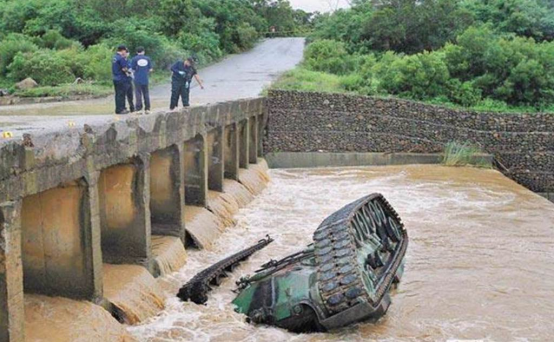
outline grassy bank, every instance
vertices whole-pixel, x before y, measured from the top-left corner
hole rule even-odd
[[[304,65],[300,65],[295,69],[285,73],[272,85],[271,89],[320,92],[331,93],[338,93],[364,95],[369,95],[362,91],[354,90],[352,84],[358,80],[359,76],[355,74],[339,75],[323,72],[310,70]],[[536,113],[541,112],[554,113],[554,105],[540,110],[531,106],[510,106],[500,101],[496,101],[489,99],[482,100],[471,106],[462,106],[440,98],[429,100],[420,101],[429,104],[439,105],[454,109],[466,109],[482,112],[521,113]],[[373,96],[384,97],[401,98],[413,100],[409,97],[396,96],[384,94],[368,94]]]
[[[100,97],[109,95],[113,92],[113,88],[106,84],[63,84],[65,85],[39,87],[26,90],[17,90],[12,95],[24,98],[47,97],[55,97],[70,98],[78,96],[87,96]]]
[[[72,83],[66,84],[62,84],[55,86],[40,86],[35,88],[24,90],[13,90],[12,95],[18,97],[27,98],[58,97],[70,99],[76,97],[85,96],[98,97],[109,96],[114,92],[112,83],[104,82],[88,83]],[[169,74],[166,70],[165,72],[157,72],[151,76],[151,84],[154,85],[168,81]]]

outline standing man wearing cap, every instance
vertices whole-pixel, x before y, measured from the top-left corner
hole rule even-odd
[[[127,49],[125,46],[122,45],[117,48],[117,52],[112,60],[112,75],[115,91],[115,114],[128,114],[129,112],[125,107],[125,99],[127,88],[127,80],[128,64],[126,59]]]
[[[145,50],[142,46],[137,49],[137,55],[133,58],[131,63],[131,67],[134,72],[134,77],[136,104],[136,109],[138,112],[142,111],[143,105],[143,100],[144,98],[145,114],[149,114],[151,107],[149,93],[149,73],[153,71],[151,59],[147,56],[145,56]]]
[[[204,86],[194,66],[194,61],[191,57],[183,61],[179,61],[174,64],[171,69],[173,73],[172,78],[172,90],[170,106],[170,110],[174,110],[178,105],[179,98],[180,96],[184,107],[190,107],[190,88],[193,76],[203,90]]]

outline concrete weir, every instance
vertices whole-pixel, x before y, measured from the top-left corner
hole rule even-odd
[[[37,303],[43,298],[64,297],[59,301],[48,300],[48,306],[62,305],[66,313],[96,304],[99,310],[107,310],[121,322],[133,324],[152,316],[164,305],[154,278],[178,270],[186,261],[186,244],[191,241],[199,248],[209,248],[225,227],[234,223],[233,215],[263,189],[267,181],[266,164],[262,157],[260,138],[267,122],[264,98],[259,98],[198,107],[181,111],[140,117],[116,118],[104,124],[28,136],[22,140],[8,140],[0,143],[0,341],[25,341],[37,336],[37,332],[24,330],[40,326],[42,308]],[[106,329],[116,321],[104,319]],[[26,317],[33,317],[33,324],[24,324]]]

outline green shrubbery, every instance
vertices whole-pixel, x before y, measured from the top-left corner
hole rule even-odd
[[[346,51],[344,43],[331,40],[320,40],[311,44],[306,48],[304,57],[305,59],[305,64],[310,70],[326,72],[339,75],[347,73],[349,70],[351,57]]]
[[[57,53],[46,50],[39,50],[28,54],[18,53],[8,67],[8,75],[13,79],[23,79],[31,75],[39,84],[51,86],[71,82],[75,80],[71,68],[65,60]]]
[[[62,36],[60,32],[55,30],[49,30],[40,37],[36,37],[34,40],[36,44],[40,46],[41,48],[57,50],[70,49],[68,48],[81,46],[79,42],[73,41]]]
[[[334,74],[343,77],[340,83],[343,90],[368,95],[393,95],[401,97],[438,103],[450,103],[467,107],[480,106],[485,100],[503,108],[505,105],[531,107],[539,110],[554,105],[554,44],[546,42],[538,43],[531,38],[497,36],[488,27],[470,27],[458,37],[454,43],[448,43],[444,48],[434,51],[407,55],[390,52],[377,56],[372,54],[363,56],[347,54],[343,43],[329,40],[320,40],[313,43],[306,49],[304,67],[309,70]]]
[[[306,51],[302,68],[311,71],[329,73],[339,77],[337,90],[368,95],[386,96],[390,95],[435,103],[484,109],[509,110],[516,108],[528,110],[546,110],[554,107],[554,43],[548,41],[554,38],[554,11],[539,0],[497,0],[487,1],[471,0],[460,2],[448,0],[426,1],[406,0],[395,1],[383,0],[378,2],[362,1],[356,2],[352,9],[317,18],[316,30]],[[288,88],[292,88],[293,80],[288,79]]]
[[[42,49],[35,48],[31,51],[23,52],[24,50],[19,51],[14,57],[9,65],[6,69],[5,75],[10,79],[15,80],[20,80],[30,76],[42,86],[53,86],[66,83],[70,83],[79,78],[90,80],[94,80],[101,83],[108,83],[111,79],[111,70],[108,66],[113,55],[113,50],[102,44],[95,45],[86,50],[81,46],[77,44],[71,44],[70,48],[58,50]]]
[[[22,53],[33,52],[39,49],[37,46],[31,39],[26,36],[22,34],[15,34],[13,33],[8,35],[1,41],[0,46],[0,76],[5,76],[8,70],[8,66],[12,63],[14,58],[18,53]]]

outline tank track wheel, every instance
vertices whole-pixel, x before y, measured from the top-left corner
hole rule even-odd
[[[330,317],[357,305],[360,301],[369,303],[377,310],[381,302],[395,279],[397,270],[405,254],[408,241],[407,234],[397,213],[381,194],[374,194],[361,199],[346,206],[325,220],[314,233],[314,249],[316,261],[318,286],[325,307]],[[373,255],[369,255],[362,265],[359,262],[357,250],[366,244],[373,245],[378,251]],[[378,277],[382,275],[383,279],[376,284],[367,273],[373,271]],[[388,265],[384,265],[380,253],[391,256],[388,261]],[[373,297],[365,287],[369,284],[376,289]],[[382,268],[382,272],[375,271]]]

